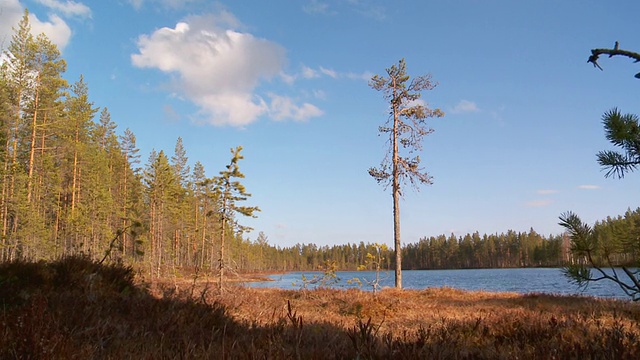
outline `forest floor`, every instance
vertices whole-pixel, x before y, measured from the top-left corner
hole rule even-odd
[[[104,266],[84,259],[71,258],[52,263],[13,263],[0,265],[0,358],[68,359],[72,358],[223,359],[491,359],[625,359],[640,358],[640,304],[628,301],[532,294],[473,292],[443,288],[419,290],[384,289],[376,294],[355,289],[280,290],[250,288],[226,283],[221,294],[215,282],[185,280],[151,284],[141,283],[129,269],[113,265]]]

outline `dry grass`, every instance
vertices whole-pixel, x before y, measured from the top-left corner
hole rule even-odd
[[[70,359],[75,358],[120,359],[226,358],[239,359],[408,359],[417,358],[440,359],[586,359],[623,359],[640,358],[640,308],[632,302],[537,294],[523,295],[508,293],[468,292],[451,289],[403,290],[385,289],[376,295],[358,290],[333,290],[291,291],[230,286],[222,296],[202,283],[185,281],[147,287],[135,284],[131,270],[115,266],[99,266],[85,259],[71,258],[52,263],[16,263],[0,265],[0,358]]]

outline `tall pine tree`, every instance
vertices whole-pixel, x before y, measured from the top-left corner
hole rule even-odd
[[[421,150],[423,137],[434,131],[426,126],[426,119],[433,117],[440,117],[444,115],[439,109],[431,109],[419,102],[421,91],[433,89],[436,85],[431,79],[430,75],[419,76],[409,82],[410,77],[406,72],[406,64],[403,58],[398,64],[386,69],[387,77],[377,75],[373,76],[369,84],[373,89],[383,92],[384,96],[390,103],[389,117],[384,126],[379,127],[380,132],[389,136],[390,149],[379,168],[369,168],[369,174],[380,183],[391,185],[393,201],[394,245],[395,257],[395,288],[402,288],[402,259],[400,225],[400,208],[399,201],[402,194],[402,186],[406,181],[415,186],[422,184],[431,184],[432,178],[420,166],[420,157],[416,153]],[[404,156],[400,150],[405,150]]]

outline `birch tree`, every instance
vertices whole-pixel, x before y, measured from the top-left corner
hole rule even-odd
[[[418,185],[424,184],[428,185],[432,183],[432,178],[420,165],[420,158],[418,154],[422,149],[422,141],[425,136],[434,131],[426,125],[426,120],[433,117],[441,117],[445,114],[439,109],[431,109],[420,99],[422,90],[433,90],[437,84],[431,80],[431,74],[416,77],[410,81],[410,77],[406,72],[406,64],[403,58],[398,64],[386,69],[387,76],[374,75],[368,85],[378,91],[382,92],[390,105],[389,116],[384,125],[379,127],[379,132],[388,136],[389,150],[378,168],[370,168],[369,173],[377,182],[391,187],[393,200],[394,243],[395,261],[395,288],[402,288],[402,255],[400,225],[400,210],[399,201],[403,194],[402,187],[408,183],[417,189]]]

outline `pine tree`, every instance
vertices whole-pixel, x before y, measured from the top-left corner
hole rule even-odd
[[[61,97],[67,85],[61,74],[66,70],[66,64],[55,45],[43,34],[34,39],[31,32],[27,11],[15,30],[11,43],[4,54],[6,60],[2,62],[2,92],[5,96],[3,104],[4,114],[2,124],[3,158],[0,201],[3,245],[1,258],[18,256],[22,257],[53,256],[50,229],[47,216],[47,208],[52,203],[48,193],[56,186],[56,169],[51,165],[53,156],[47,141],[52,131],[50,129],[58,119],[61,112]],[[46,249],[45,253],[38,253],[39,249]]]
[[[192,201],[192,205],[194,216],[194,229],[192,250],[192,265],[202,268],[206,265],[206,256],[207,222],[206,220],[208,208],[207,204],[209,188],[204,167],[199,161],[194,164],[193,172],[191,175],[191,184],[193,196]]]
[[[183,143],[182,138],[178,137],[174,150],[174,154],[171,158],[171,163],[177,178],[177,187],[172,208],[174,223],[173,235],[174,239],[173,245],[175,257],[176,265],[183,265],[184,259],[188,254],[184,252],[183,244],[187,242],[188,232],[190,232],[190,225],[192,217],[189,213],[190,208],[188,199],[190,186],[189,181],[189,175],[190,169],[188,165],[188,158]]]
[[[89,210],[82,196],[85,190],[82,186],[84,180],[84,176],[89,174],[90,150],[89,146],[94,126],[93,119],[98,109],[89,101],[88,92],[88,87],[81,75],[79,80],[71,87],[71,95],[65,100],[65,117],[61,127],[58,147],[62,150],[63,186],[61,195],[62,199],[61,208],[64,230],[63,235],[66,251],[81,251],[85,253],[95,253],[96,249],[91,248],[87,240],[90,238],[90,226],[87,215]]]
[[[28,212],[23,218],[24,237],[26,241],[30,243],[32,249],[41,249],[42,256],[55,257],[55,240],[52,236],[52,226],[47,215],[53,203],[52,199],[59,184],[58,170],[53,166],[55,155],[55,150],[50,143],[50,138],[55,135],[55,128],[60,120],[60,114],[64,112],[62,98],[68,84],[61,76],[66,69],[66,63],[55,45],[44,35],[40,34],[34,41],[34,58],[32,70],[35,75],[32,84],[32,100],[25,113],[25,125],[29,123],[24,132],[25,135],[20,152],[28,155],[26,162],[27,181],[26,198]]]
[[[32,90],[31,86],[33,75],[31,68],[33,63],[34,43],[28,16],[26,9],[23,17],[14,31],[12,40],[4,54],[7,60],[2,65],[5,93],[8,99],[9,116],[3,121],[5,142],[1,199],[2,210],[0,214],[2,222],[3,258],[10,260],[15,259],[19,245],[16,237],[20,218],[18,208],[20,204],[18,197],[18,189],[22,186],[18,181],[25,178],[24,173],[24,167],[19,166],[18,159],[19,144],[21,131],[24,127],[23,115],[31,99]]]
[[[150,264],[152,268],[152,275],[161,276],[162,267],[170,258],[172,254],[172,238],[170,229],[171,219],[169,208],[175,196],[177,181],[177,177],[163,150],[158,153],[154,151],[150,155],[148,164],[144,174],[144,179],[146,187],[146,195],[149,208],[149,225],[151,252]]]
[[[369,84],[374,89],[383,92],[384,96],[390,103],[390,115],[385,125],[379,128],[379,133],[388,134],[390,147],[389,152],[379,168],[369,168],[369,174],[385,186],[391,185],[393,202],[395,267],[395,284],[396,288],[402,288],[402,257],[400,231],[400,210],[399,201],[402,194],[401,185],[408,180],[415,187],[420,184],[432,184],[432,179],[420,166],[420,156],[414,154],[422,149],[422,138],[434,131],[427,127],[425,122],[428,118],[444,116],[443,112],[438,109],[433,110],[419,102],[422,90],[432,90],[436,85],[431,79],[430,75],[416,77],[409,83],[410,76],[406,74],[406,65],[403,58],[398,64],[386,69],[387,77],[377,75],[373,76]],[[400,153],[401,149],[408,152],[404,157]]]
[[[8,141],[7,137],[9,132],[8,123],[11,116],[10,109],[10,104],[8,90],[8,80],[6,76],[5,67],[3,63],[0,67],[0,119],[2,119],[0,122],[0,158],[6,166]],[[7,169],[4,167],[0,167],[0,188],[2,189],[0,201],[0,221],[4,218],[4,213],[6,197],[5,190]],[[2,236],[0,243],[0,261],[8,260],[7,240],[5,236]]]
[[[247,200],[252,194],[247,193],[245,187],[237,180],[245,177],[239,168],[238,162],[244,158],[241,154],[242,147],[238,145],[235,149],[231,149],[232,157],[230,164],[226,165],[226,170],[221,171],[219,176],[212,179],[219,194],[221,227],[220,234],[220,245],[218,262],[219,274],[219,290],[223,291],[224,271],[226,266],[225,259],[225,244],[227,228],[228,226],[233,233],[249,230],[249,228],[239,224],[236,219],[236,214],[251,217],[255,217],[254,213],[260,211],[259,207],[240,206],[236,203]]]
[[[121,197],[122,229],[128,229],[133,222],[139,222],[139,216],[142,214],[135,212],[141,208],[141,185],[139,177],[139,170],[137,166],[140,162],[140,157],[139,150],[136,146],[136,137],[128,127],[120,138],[120,143],[123,159],[123,165],[120,169],[118,180]],[[125,258],[128,254],[132,259],[141,251],[131,237],[126,232],[122,234],[122,248]]]

